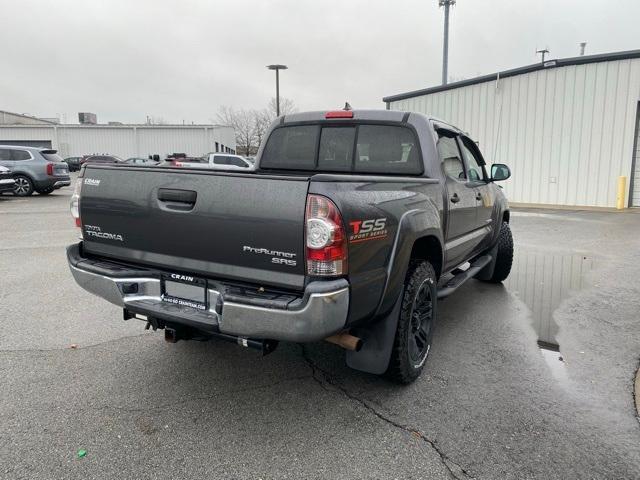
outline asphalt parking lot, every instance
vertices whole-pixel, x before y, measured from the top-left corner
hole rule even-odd
[[[440,320],[426,372],[416,383],[404,388],[345,367],[342,350],[330,344],[283,344],[269,357],[222,342],[165,344],[162,334],[144,330],[142,321],[123,322],[120,310],[78,288],[67,269],[64,248],[78,236],[68,210],[70,187],[46,197],[0,198],[0,478],[63,478],[533,478],[640,478],[640,430],[634,404],[633,382],[640,354],[640,213],[622,213],[515,210],[511,218],[517,253],[514,271],[504,287],[472,281],[440,305]]]

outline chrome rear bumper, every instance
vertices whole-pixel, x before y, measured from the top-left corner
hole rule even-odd
[[[126,270],[120,266],[114,274],[109,273],[108,262],[100,262],[99,269],[90,266],[81,255],[77,244],[67,248],[69,266],[73,277],[82,288],[112,303],[140,316],[157,318],[177,324],[182,324],[207,332],[219,332],[248,338],[306,342],[321,340],[343,329],[346,323],[349,307],[349,286],[346,280],[310,282],[302,296],[289,303],[286,308],[274,308],[243,303],[234,295],[234,301],[225,301],[224,289],[218,287],[207,286],[208,306],[206,310],[166,302],[162,299],[160,273],[149,270],[149,275],[140,275],[140,270],[132,270],[138,275],[128,276]]]

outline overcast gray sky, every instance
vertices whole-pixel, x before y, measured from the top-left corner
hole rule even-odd
[[[274,73],[264,67],[271,63],[286,63],[290,68],[281,75],[281,93],[303,110],[341,107],[346,99],[356,108],[383,108],[382,96],[439,84],[441,72],[442,13],[435,0],[252,0],[179,1],[175,0],[58,0],[54,1],[0,0],[0,109],[50,117],[65,113],[68,122],[77,122],[77,111],[96,112],[100,121],[144,122],[147,114],[173,122],[207,122],[214,118],[220,105],[248,108],[263,108],[274,94]],[[588,41],[587,54],[635,49],[640,48],[640,0],[458,0],[451,14],[450,75],[459,80],[536,62],[535,47],[548,46],[551,58],[576,56],[579,41]]]

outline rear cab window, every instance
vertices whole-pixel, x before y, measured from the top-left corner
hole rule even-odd
[[[269,137],[262,156],[260,164],[261,168],[272,169],[311,170],[315,169],[315,164],[317,142],[317,138],[320,132],[320,127],[317,125],[309,126],[292,126],[280,127],[274,130]]]
[[[424,171],[418,141],[414,130],[405,125],[362,123],[346,124],[323,123],[310,125],[295,125],[278,127],[271,134],[265,146],[260,163],[261,169],[337,172],[418,175]]]

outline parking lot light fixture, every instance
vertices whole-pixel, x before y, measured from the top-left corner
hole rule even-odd
[[[271,64],[273,65],[268,65],[267,68],[271,70],[275,70],[276,74],[276,110],[277,116],[280,116],[280,112],[279,91],[279,71],[288,69],[289,68],[285,65],[277,64]]]

